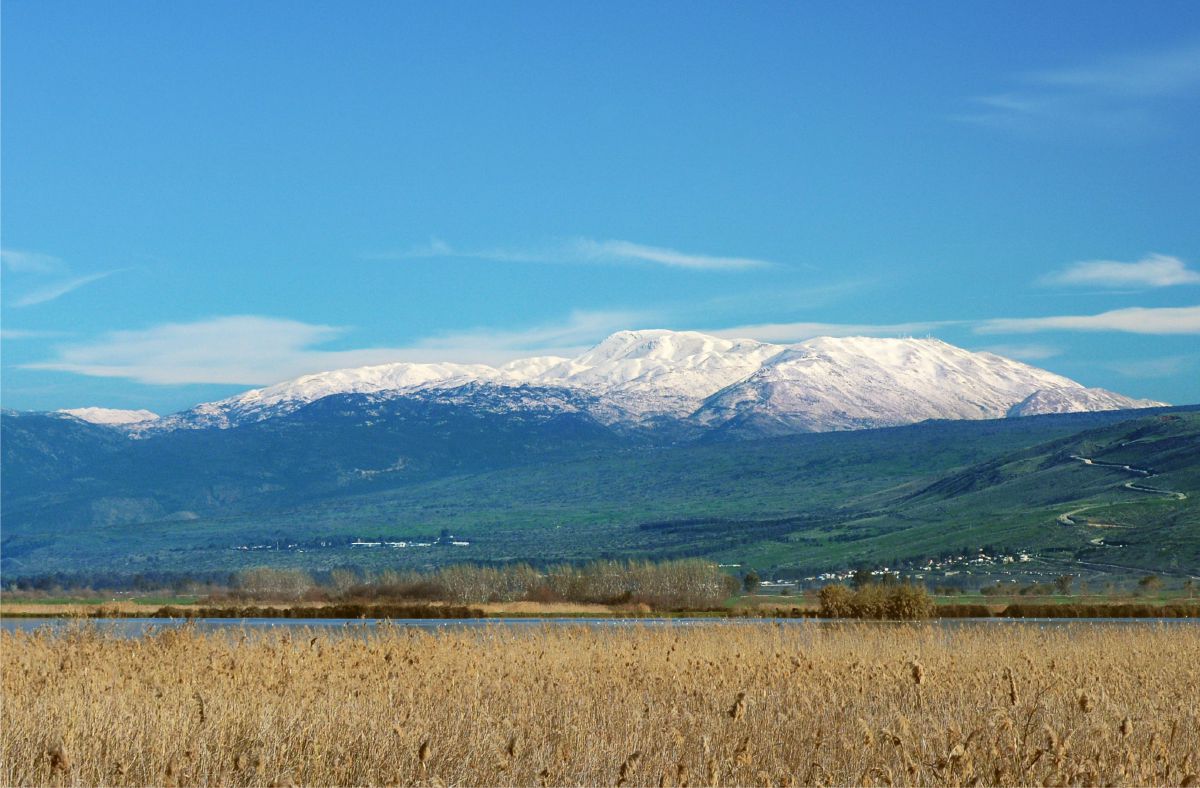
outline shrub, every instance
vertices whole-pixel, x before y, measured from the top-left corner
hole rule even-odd
[[[239,572],[234,579],[235,588],[241,595],[261,599],[278,599],[291,600],[300,598],[314,586],[312,578],[301,569],[281,569],[266,567],[258,567]]]
[[[820,605],[820,613],[822,617],[837,618],[850,617],[852,613],[851,600],[855,594],[847,586],[836,585],[827,585],[820,589],[819,595]]]
[[[901,583],[889,589],[886,604],[886,610],[888,619],[905,620],[917,620],[930,618],[934,611],[934,604],[924,586],[908,583]]]
[[[931,617],[935,609],[933,602],[924,586],[908,583],[891,583],[885,586],[874,584],[866,584],[854,590],[842,585],[828,585],[819,590],[820,616],[831,618],[918,620]]]
[[[887,617],[888,609],[888,592],[882,587],[875,584],[865,584],[856,590],[851,601],[852,616],[861,619],[882,619]]]

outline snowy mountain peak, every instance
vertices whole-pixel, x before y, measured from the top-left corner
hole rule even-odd
[[[684,418],[697,408],[704,399],[717,391],[750,375],[768,359],[782,351],[782,346],[743,340],[728,340],[696,332],[659,330],[621,331],[612,335],[591,350],[549,369],[537,379],[539,383],[585,389],[591,393],[610,398],[619,415],[636,420],[664,417]]]
[[[791,346],[765,363],[753,375],[709,398],[693,416],[699,423],[747,434],[768,434],[891,426],[931,419],[1004,418],[1013,406],[1038,391],[1087,392],[1084,387],[1070,379],[992,354],[971,352],[935,339],[828,338],[822,337]],[[1065,394],[1062,400],[1076,403],[1063,409],[1082,410],[1145,407],[1138,401],[1119,396],[1109,400]]]
[[[674,331],[663,329],[621,331],[613,334],[575,360],[579,365],[592,366],[620,359],[645,359],[669,362],[679,362],[697,357],[751,351],[765,345],[751,340],[728,340],[692,331]],[[777,346],[769,346],[777,351],[783,348]]]
[[[307,375],[294,380],[247,392],[232,399],[240,404],[272,405],[293,400],[308,402],[336,393],[371,393],[379,391],[402,389],[452,381],[466,382],[498,376],[499,372],[490,366],[448,363],[401,363],[388,364],[337,370]]]
[[[905,424],[926,419],[978,419],[1046,412],[1144,407],[1161,404],[1085,388],[1071,379],[992,354],[971,352],[934,338],[817,337],[795,345],[778,345],[747,339],[726,339],[697,332],[651,329],[617,332],[573,359],[547,356],[515,360],[501,366],[449,363],[398,363],[318,373],[255,390],[147,424],[146,432],[176,428],[227,427],[282,415],[333,394],[370,394],[380,397],[418,396],[472,404],[485,410],[527,407],[532,398],[560,398],[587,403],[589,415],[603,423],[626,427],[649,427],[666,420],[703,428],[727,428],[736,432],[763,433],[848,429]],[[529,387],[519,397],[508,394],[518,387]]]

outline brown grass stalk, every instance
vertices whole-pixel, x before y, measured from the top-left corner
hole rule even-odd
[[[65,634],[0,634],[3,704],[0,720],[0,782],[6,785],[658,785],[1194,784],[1200,741],[1200,627],[1086,625],[1057,628],[1011,625],[950,630],[929,625],[806,624],[725,623],[687,628],[590,629],[569,627],[426,632],[386,626],[368,635],[345,636],[316,630],[239,635],[170,631],[137,640],[120,640],[83,627]]]

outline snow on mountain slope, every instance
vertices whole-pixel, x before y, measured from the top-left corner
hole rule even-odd
[[[368,393],[413,390],[434,387],[453,387],[481,381],[515,383],[520,381],[519,367],[506,371],[480,364],[430,363],[396,363],[316,373],[251,391],[220,401],[202,404],[188,411],[164,418],[154,429],[189,427],[200,428],[209,427],[226,428],[241,423],[257,421],[291,412],[309,403],[333,394]],[[544,361],[531,366],[535,369],[546,366]]]
[[[510,361],[498,369],[506,379],[514,379],[520,381],[537,381],[549,370],[569,360],[568,359],[556,356],[541,356]]]
[[[64,409],[55,412],[69,415],[84,421],[96,424],[109,425],[122,425],[146,422],[159,419],[159,415],[147,410],[126,410],[97,407],[84,407],[86,408]]]
[[[1166,406],[1167,403],[1146,399],[1134,399],[1100,388],[1069,387],[1065,388],[1038,390],[1010,408],[1005,414],[1010,417],[1015,417],[1054,413],[1066,413],[1088,411],[1099,411]]]
[[[935,339],[817,338],[791,347],[766,363],[755,374],[709,399],[692,418],[708,427],[728,424],[736,431],[754,434],[851,429],[900,425],[930,419],[973,419],[1005,417],[1014,405],[1037,392],[1070,392],[1061,396],[1064,403],[1074,395],[1075,410],[1090,410],[1084,387],[1067,378],[989,353],[973,353]],[[1139,407],[1136,401],[1114,395],[1125,403],[1106,407]]]
[[[225,428],[288,413],[331,394],[394,392],[398,395],[433,389],[453,389],[477,382],[497,386],[533,386],[545,389],[560,388],[583,392],[594,398],[591,413],[604,423],[636,421],[657,416],[686,417],[714,392],[753,373],[768,358],[782,351],[784,347],[746,340],[730,341],[694,332],[648,331],[621,331],[575,359],[547,356],[516,360],[498,368],[480,364],[430,364],[400,363],[317,373],[197,407],[155,423],[153,431],[178,428]]]
[[[608,399],[610,405],[636,419],[662,415],[684,417],[696,409],[712,393],[753,374],[765,361],[781,352],[784,347],[748,340],[727,340],[695,332],[676,332],[664,330],[620,331],[575,359],[567,360],[547,370],[537,379],[538,383],[583,389]]]
[[[496,412],[536,409],[541,399],[553,409],[578,409],[609,426],[643,428],[669,422],[703,428],[718,427],[751,434],[848,429],[904,424],[929,419],[978,419],[1048,412],[1143,407],[1160,404],[1084,387],[1064,377],[988,353],[973,353],[935,339],[819,338],[786,347],[747,339],[729,340],[689,331],[644,330],[618,332],[576,358],[540,357],[517,360],[497,368],[481,364],[400,363],[318,373],[253,391],[130,428],[136,434],[179,428],[229,427],[282,415],[333,394],[442,397],[467,407]]]

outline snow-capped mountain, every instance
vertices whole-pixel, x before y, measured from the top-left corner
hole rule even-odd
[[[712,396],[693,416],[706,426],[727,424],[738,431],[760,434],[851,429],[902,425],[929,419],[978,419],[1041,413],[1149,407],[1163,403],[1131,399],[1084,387],[1070,379],[989,353],[974,353],[935,339],[850,338],[815,338],[789,348],[770,359],[750,377]],[[1010,413],[1011,409],[1032,399],[1063,404],[1061,409],[1033,409]]]
[[[489,366],[447,363],[395,363],[311,374],[215,402],[201,404],[187,411],[166,417],[152,427],[157,430],[180,428],[225,428],[287,414],[317,400],[336,394],[370,394],[386,391],[399,392],[465,385],[469,383],[506,379],[503,371]]]
[[[606,399],[620,411],[637,420],[661,416],[680,418],[690,415],[708,396],[753,374],[769,359],[779,354],[784,347],[745,339],[727,340],[695,332],[677,332],[662,330],[617,332],[584,354],[551,367],[535,379],[537,383],[585,390]]]
[[[1007,416],[1016,417],[1055,413],[1114,410],[1130,408],[1154,407],[1164,404],[1152,400],[1142,399],[1133,400],[1122,395],[1100,388],[1073,387],[1068,387],[1038,390],[1006,411]]]
[[[164,418],[148,428],[154,430],[215,427],[225,428],[289,413],[309,403],[333,394],[391,392],[397,395],[461,388],[473,383],[505,388],[529,386],[547,390],[559,388],[594,398],[591,414],[605,424],[635,424],[660,417],[685,419],[711,394],[754,373],[767,360],[785,347],[747,340],[726,340],[695,332],[647,330],[618,332],[580,356],[571,359],[546,356],[516,360],[499,367],[476,364],[399,363],[317,373],[248,392]]]
[[[332,394],[370,394],[379,397],[437,398],[493,412],[529,409],[583,412],[605,425],[622,428],[648,429],[668,423],[751,434],[840,430],[907,424],[928,419],[976,419],[1080,411],[1149,407],[1165,404],[1087,388],[1067,378],[993,354],[971,352],[935,339],[817,338],[793,345],[777,345],[746,339],[730,340],[688,331],[644,330],[618,332],[576,358],[534,357],[495,367],[481,364],[401,363],[315,373],[159,419],[127,425],[134,435],[181,428],[226,428],[284,415]]]
[[[141,424],[158,419],[159,415],[147,410],[126,410],[97,407],[84,407],[86,408],[64,409],[55,412],[68,415],[81,420],[96,424],[109,425],[118,425]]]

